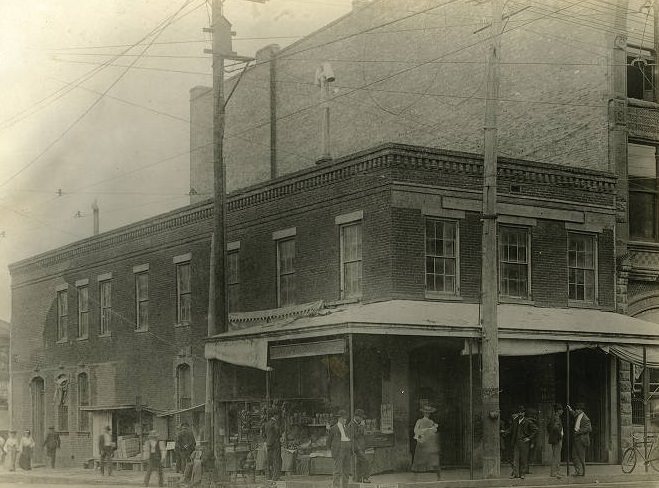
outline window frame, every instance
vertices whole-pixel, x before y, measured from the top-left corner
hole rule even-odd
[[[227,250],[227,306],[228,312],[236,312],[239,310],[240,298],[240,248]],[[231,272],[235,270],[235,273]],[[234,265],[234,260],[235,262],[235,268]]]
[[[426,215],[424,218],[424,272],[425,294],[431,296],[460,296],[460,221],[456,219],[437,217]],[[454,256],[450,257],[439,255],[430,255],[428,247],[428,243],[427,226],[428,222],[447,224],[451,224],[455,225],[454,251]],[[453,291],[430,290],[428,282],[428,274],[427,262],[430,257],[434,259],[453,259],[455,268],[454,283]]]
[[[295,236],[291,237],[279,239],[275,240],[276,246],[276,265],[277,307],[289,306],[297,304],[297,292],[295,280],[296,272],[295,264],[297,256],[297,245]],[[282,245],[293,244],[292,263],[292,271],[282,272]],[[282,277],[292,277],[292,300],[285,303],[282,300]]]
[[[81,407],[88,406],[90,405],[90,391],[89,376],[86,372],[82,372],[77,375],[77,388],[79,412],[78,425],[78,432],[91,432],[90,412],[82,410]],[[83,402],[83,391],[82,384],[86,384],[85,399]],[[85,383],[82,383],[82,379],[84,376]]]
[[[598,256],[599,248],[598,235],[590,232],[581,232],[571,230],[567,232],[567,240],[566,259],[568,278],[567,288],[568,300],[569,304],[584,304],[597,305],[599,302],[599,261]],[[573,267],[570,266],[570,241],[572,237],[589,238],[592,242],[592,246],[593,258],[592,256],[593,266],[592,270],[593,276],[593,300],[572,298],[570,295],[570,272],[572,269],[587,270],[587,268]],[[584,298],[586,292],[584,287]]]
[[[364,238],[363,219],[343,223],[339,225],[340,265],[340,296],[342,300],[348,300],[352,299],[359,300],[363,297],[363,261],[364,255],[363,248]],[[355,259],[350,261],[346,261],[345,256],[345,241],[346,229],[353,227],[359,227],[360,247],[359,259]],[[356,294],[347,295],[346,292],[345,270],[347,264],[358,263],[360,263],[359,290]]]
[[[656,73],[654,67],[654,56],[651,50],[643,48],[639,46],[634,46],[633,52],[628,52],[626,57],[627,65],[626,77],[627,87],[626,97],[651,102],[656,102],[654,86],[657,81]],[[635,68],[640,73],[641,87],[641,97],[635,97],[630,95],[631,79],[631,73]],[[643,69],[637,66],[631,64],[634,59],[640,59],[646,62]],[[650,79],[647,78],[649,74]]]
[[[66,342],[68,338],[68,289],[63,289],[61,290],[57,290],[57,302],[58,312],[57,319],[56,342]],[[65,309],[63,314],[61,309]],[[61,307],[63,303],[65,307]]]
[[[175,371],[176,385],[176,402],[177,408],[188,408],[192,406],[193,402],[193,372],[192,365],[186,362],[183,362],[176,365]],[[189,393],[189,397],[185,397],[181,395],[182,391],[181,372],[187,371],[187,388]],[[189,405],[183,405],[182,400],[188,400]]]
[[[643,180],[652,181],[652,177],[635,176],[629,172],[629,161],[627,170],[628,186],[628,209],[627,207],[629,230],[629,240],[635,242],[659,242],[659,143],[655,142],[641,141],[630,138],[627,142],[627,153],[629,157],[629,145],[653,147],[655,152],[655,175],[654,180],[655,184],[653,188],[641,186],[635,188],[636,182],[642,182]],[[631,208],[633,195],[652,195],[653,204],[652,209],[654,214],[652,236],[650,237],[635,235],[632,231],[633,229],[631,215]]]
[[[89,325],[90,327],[89,319],[90,315],[89,304],[89,285],[87,284],[76,286],[77,295],[78,313],[77,336],[76,338],[80,340],[88,339],[89,335]],[[83,312],[81,300],[82,296],[81,291],[85,290],[86,296],[86,308]],[[82,333],[83,317],[86,322],[86,330]]]
[[[499,299],[521,301],[532,301],[532,265],[531,228],[523,225],[509,224],[497,224],[497,245],[498,295]],[[525,232],[526,254],[526,263],[516,262],[505,262],[502,258],[501,238],[505,230],[515,230]],[[503,270],[505,264],[518,265],[526,264],[526,297],[504,294],[502,290]]]
[[[98,281],[99,297],[99,337],[107,337],[111,336],[112,312],[112,279],[104,279]],[[110,289],[107,295],[109,303],[106,303],[106,295],[103,290],[107,287]]]
[[[177,325],[189,325],[192,321],[192,271],[191,260],[176,262],[176,315],[176,321]],[[184,267],[188,269],[188,290],[184,292],[181,291],[181,271]],[[189,297],[189,317],[183,317],[183,312],[184,308],[182,305],[183,301],[182,298],[186,296]]]
[[[134,272],[135,298],[135,331],[147,331],[149,328],[149,302],[150,304],[149,295],[149,270],[144,270],[146,271]],[[140,278],[146,278],[146,290],[145,297],[142,297],[140,293]],[[146,304],[146,324],[142,323],[141,306]]]

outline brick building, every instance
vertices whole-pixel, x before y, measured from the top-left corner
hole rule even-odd
[[[419,402],[427,401],[439,406],[445,445],[454,444],[460,449],[447,450],[446,464],[463,465],[469,458],[469,431],[478,442],[477,415],[469,418],[468,397],[478,413],[478,368],[475,360],[470,383],[466,351],[479,337],[481,160],[477,155],[398,145],[384,145],[233,193],[228,202],[228,278],[232,325],[224,341],[213,340],[205,346],[212,206],[203,202],[66,246],[11,265],[15,335],[12,344],[12,420],[15,426],[32,426],[37,434],[52,423],[63,433],[63,461],[73,463],[92,455],[94,435],[110,422],[118,435],[129,436],[153,426],[170,439],[182,415],[201,427],[194,407],[204,401],[205,355],[239,365],[224,365],[218,399],[229,404],[228,440],[240,444],[243,406],[262,404],[268,397],[289,403],[292,413],[322,416],[356,402],[366,410],[370,420],[387,428],[377,436],[375,466],[402,469],[409,465],[408,432]],[[502,411],[506,417],[520,401],[537,407],[543,420],[552,401],[565,401],[565,360],[567,343],[571,344],[572,379],[601,378],[572,392],[573,401],[585,401],[598,430],[591,459],[614,462],[619,448],[619,427],[630,415],[617,400],[619,362],[611,352],[620,345],[655,344],[656,338],[645,322],[617,314],[614,276],[615,180],[610,173],[515,160],[501,160],[501,196],[500,241],[502,369]],[[269,348],[271,374],[240,366],[262,346]],[[355,348],[354,367],[348,368],[348,342]],[[537,460],[546,459],[547,449],[538,449]],[[349,388],[347,372],[353,370],[353,390]]]
[[[228,296],[233,314],[229,333],[206,344],[211,209],[210,91],[198,86],[191,93],[191,205],[13,264],[12,421],[15,427],[31,425],[38,439],[49,424],[63,432],[63,462],[77,463],[93,454],[95,435],[107,424],[120,436],[137,436],[152,426],[171,439],[177,422],[187,418],[200,430],[207,357],[224,361],[217,398],[229,406],[227,440],[236,447],[253,433],[243,415],[267,400],[285,401],[303,436],[316,437],[326,415],[339,406],[364,408],[374,426],[375,468],[407,469],[410,459],[409,431],[420,402],[437,405],[449,466],[478,461],[478,406],[477,339],[479,335],[481,138],[486,34],[478,30],[487,6],[456,1],[414,16],[416,2],[384,0],[365,5],[284,50],[271,46],[258,52],[256,65],[245,72],[227,107],[228,265]],[[543,422],[553,401],[567,401],[567,355],[571,358],[572,401],[584,401],[596,427],[589,460],[615,463],[638,415],[640,372],[621,357],[638,361],[640,345],[657,346],[655,326],[614,312],[627,313],[651,320],[659,307],[659,261],[653,216],[657,215],[651,160],[657,158],[658,104],[632,98],[648,94],[624,65],[633,49],[622,36],[627,20],[621,9],[607,8],[600,13],[612,29],[573,29],[566,43],[564,19],[550,13],[563,5],[558,1],[516,12],[503,39],[500,187],[501,406],[504,419],[519,402],[536,407]],[[337,75],[330,107],[333,163],[319,166],[318,93],[312,73],[327,60]],[[592,60],[571,46],[590,46]],[[534,459],[548,459],[543,440]],[[588,6],[575,6],[570,14],[589,13]]]

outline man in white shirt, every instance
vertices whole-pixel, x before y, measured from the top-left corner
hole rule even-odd
[[[573,429],[574,440],[573,443],[572,454],[575,471],[574,476],[585,476],[585,458],[586,452],[590,444],[590,433],[592,429],[591,421],[585,413],[583,403],[577,403],[574,410],[568,405],[568,409],[575,419]]]
[[[163,463],[166,452],[161,446],[156,431],[153,430],[149,432],[149,436],[143,447],[143,458],[147,463],[147,469],[144,480],[144,486],[148,488],[151,474],[155,469],[158,474],[158,486],[163,487]]]
[[[348,476],[350,472],[350,467],[352,455],[352,441],[348,435],[347,420],[347,415],[345,410],[339,410],[337,423],[330,428],[328,436],[327,443],[330,447],[334,461],[333,488],[346,488],[348,481]]]

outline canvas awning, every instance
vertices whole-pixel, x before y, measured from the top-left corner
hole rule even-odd
[[[93,405],[81,406],[78,408],[82,411],[88,411],[92,412],[99,411],[109,411],[132,410],[137,410],[141,408],[141,410],[154,414],[160,413],[161,411],[148,406],[144,405],[139,406],[134,404],[119,404],[115,405]]]
[[[167,411],[157,414],[157,417],[167,417],[172,416],[191,411],[202,409],[205,407],[205,402],[200,404],[184,408],[181,408]]]
[[[476,338],[481,336],[478,304],[404,300],[391,300],[382,302],[350,305],[324,311],[323,315],[302,317],[280,325],[260,325],[224,333],[208,339],[205,354],[207,359],[217,359],[231,363],[265,369],[267,365],[267,343],[302,338],[314,338],[340,335],[349,333],[359,334]],[[614,346],[609,352],[624,354],[636,358],[644,345],[659,359],[659,325],[625,315],[593,309],[569,308],[546,308],[514,304],[503,304],[498,307],[499,337],[502,345],[507,346],[511,353],[522,352],[519,348],[532,346],[533,354],[546,354],[550,350],[557,352],[568,342],[575,345],[574,349],[590,345]]]

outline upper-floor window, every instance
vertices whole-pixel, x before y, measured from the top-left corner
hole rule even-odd
[[[78,376],[78,399],[79,407],[84,407],[89,406],[90,402],[89,379],[87,373],[82,372]],[[88,432],[90,429],[89,412],[82,409],[79,410],[79,421],[78,430],[82,432]]]
[[[146,271],[135,274],[135,285],[136,325],[136,330],[147,330],[149,323],[149,273]]]
[[[499,248],[499,291],[501,296],[524,299],[530,298],[530,238],[528,229],[520,227],[515,227],[499,226],[498,246]]]
[[[657,146],[651,145],[629,143],[628,148],[629,214],[629,232],[632,239],[648,241],[659,241],[658,224],[659,192],[657,174]]]
[[[57,292],[58,317],[57,324],[57,341],[64,341],[67,339],[68,331],[68,290],[61,290]]]
[[[426,291],[454,294],[458,293],[458,222],[428,218],[425,223],[426,287]]]
[[[586,234],[568,233],[568,299],[593,303],[596,301],[597,289],[597,249],[595,236]]]
[[[341,296],[343,299],[352,298],[358,298],[362,296],[362,222],[357,222],[341,225],[340,230],[340,247],[341,269]]]
[[[633,55],[627,57],[627,97],[650,101],[655,101],[654,87],[655,83],[654,62],[654,56],[649,51],[642,49],[634,48],[630,50]]]
[[[296,300],[295,297],[296,292],[295,283],[295,259],[296,253],[295,238],[283,239],[276,241],[277,249],[277,292],[278,306],[281,307],[294,304]]]
[[[234,312],[238,311],[239,307],[240,276],[239,263],[240,254],[239,250],[233,250],[227,253],[227,269],[228,271],[227,276],[228,296],[228,312]]]
[[[89,327],[89,287],[85,285],[77,287],[78,303],[78,338],[84,338],[88,337]]]
[[[100,311],[100,320],[99,335],[109,335],[111,330],[112,306],[112,284],[111,280],[99,281]]]
[[[180,324],[186,324],[191,322],[191,301],[192,297],[191,292],[191,266],[189,261],[187,262],[178,263],[176,267],[177,279],[177,322]]]

